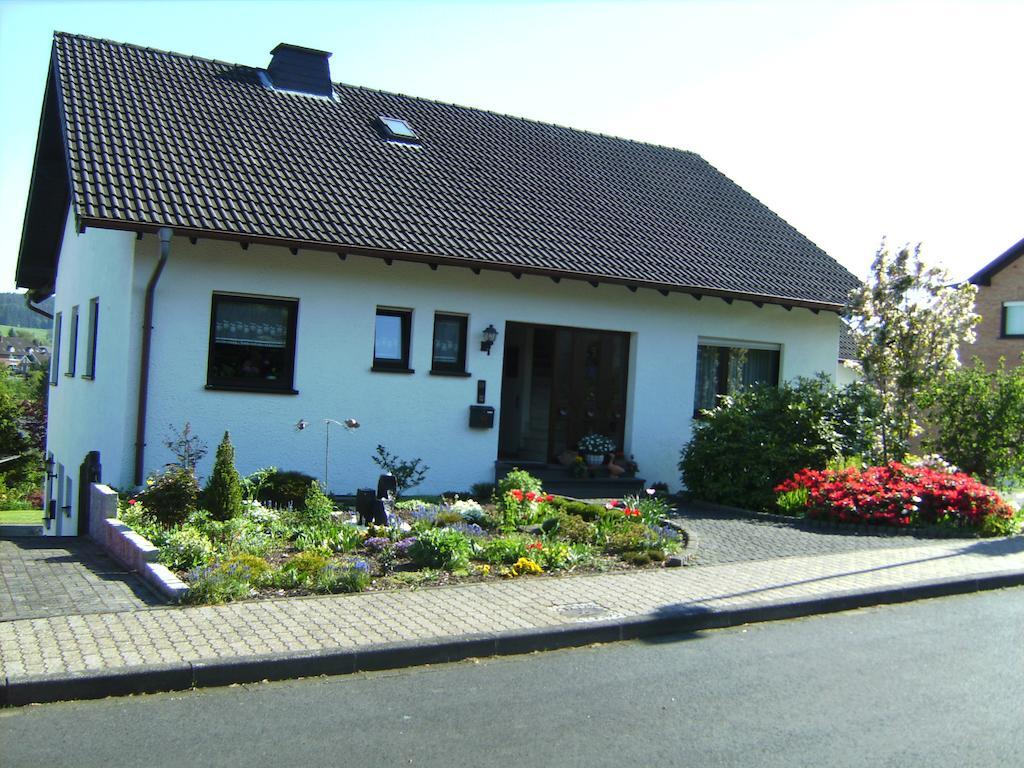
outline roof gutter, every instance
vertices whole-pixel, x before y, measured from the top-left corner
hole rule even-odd
[[[332,252],[398,261],[465,268],[478,272],[482,270],[504,272],[516,275],[545,276],[557,281],[562,279],[622,286],[657,290],[663,294],[678,293],[700,298],[704,296],[717,297],[727,301],[738,300],[761,304],[779,305],[785,308],[805,308],[815,312],[823,311],[842,314],[846,307],[845,303],[809,300],[796,297],[776,296],[700,286],[693,286],[611,276],[602,274],[482,261],[456,256],[448,256],[410,251],[398,251],[380,248],[310,240],[292,240],[278,237],[193,228],[177,227],[175,231],[177,235],[195,240],[199,238],[240,243],[246,248],[249,244],[259,244],[290,248],[294,254],[299,249]],[[139,233],[156,231],[157,225],[97,217],[80,217],[80,226],[132,231]]]
[[[34,306],[31,293],[25,293],[25,304],[28,309],[52,321],[54,317],[51,313],[47,312],[41,308]]]
[[[138,487],[144,480],[145,442],[149,376],[155,296],[155,290],[170,253],[170,243],[173,230],[167,227],[161,227],[157,232],[160,243],[160,257],[147,285],[145,297],[140,363],[139,386],[137,410],[136,439],[134,483]]]

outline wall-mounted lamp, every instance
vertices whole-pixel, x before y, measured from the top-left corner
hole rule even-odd
[[[482,335],[483,338],[480,349],[490,355],[490,350],[498,336],[498,331],[494,328],[493,324],[489,324],[488,327],[483,330]]]

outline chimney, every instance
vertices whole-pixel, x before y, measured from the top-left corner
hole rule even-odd
[[[273,86],[278,89],[331,98],[333,92],[328,60],[332,53],[285,43],[280,43],[271,51],[272,59],[267,71]]]

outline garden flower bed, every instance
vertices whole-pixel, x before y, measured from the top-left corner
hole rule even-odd
[[[1005,502],[996,491],[966,474],[893,463],[861,469],[854,467],[821,470],[803,469],[775,488],[779,509],[785,513],[836,522],[863,523],[901,527],[928,525],[947,526],[984,535],[1007,535],[1017,533],[1021,526],[1021,515]]]
[[[171,525],[160,523],[146,508],[146,494],[122,502],[121,519],[160,548],[160,561],[179,574],[190,587],[186,600],[197,603],[212,603],[258,597],[378,590],[473,581],[659,566],[685,544],[685,534],[663,524],[668,505],[652,495],[597,505],[545,495],[538,481],[524,472],[514,472],[502,483],[492,504],[456,499],[435,504],[413,499],[397,503],[387,526],[358,526],[350,510],[336,509],[314,482],[301,506],[276,510],[252,500],[242,503],[241,513],[225,520],[213,520],[207,511],[195,510]]]

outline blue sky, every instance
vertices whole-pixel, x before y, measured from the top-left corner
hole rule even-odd
[[[1024,103],[1019,97],[1023,73],[1018,36],[1024,25],[1024,2],[779,2],[740,0],[709,2],[287,2],[0,1],[0,290],[11,290],[51,41],[55,29],[258,66],[269,63],[269,51],[280,41],[329,50],[334,80],[464,104],[698,152],[858,274],[863,275],[883,234],[893,243],[924,241],[924,254],[964,278],[1024,236]]]

